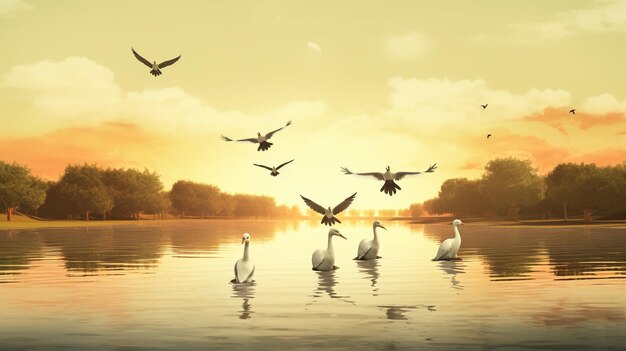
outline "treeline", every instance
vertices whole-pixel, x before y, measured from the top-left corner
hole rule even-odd
[[[605,217],[623,217],[626,213],[626,163],[614,166],[599,167],[594,164],[577,164],[569,163],[559,164],[545,176],[538,175],[537,171],[528,160],[521,160],[513,158],[501,158],[489,161],[481,178],[477,179],[458,178],[446,180],[442,185],[437,197],[424,202],[424,209],[431,214],[452,214],[456,216],[465,216],[506,217],[510,219],[517,219],[519,215],[531,218],[550,218],[555,215],[566,219],[573,214],[581,214],[586,221],[592,220],[592,215],[601,213]]]
[[[50,219],[126,219],[130,218],[139,219],[142,214],[150,214],[162,218],[168,213],[185,217],[223,216],[228,217],[297,217],[301,215],[297,206],[277,206],[273,197],[223,193],[216,186],[186,181],[177,181],[169,192],[164,191],[160,176],[154,172],[120,168],[101,168],[95,165],[68,165],[58,181],[44,181],[31,175],[29,168],[15,163],[10,164],[0,161],[0,211],[5,211],[9,221],[16,210],[39,217]]]

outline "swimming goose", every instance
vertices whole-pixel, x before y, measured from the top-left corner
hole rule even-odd
[[[381,188],[380,191],[385,193],[391,196],[401,189],[394,181],[398,181],[408,175],[416,175],[424,173],[429,173],[433,172],[437,168],[435,163],[429,167],[426,171],[422,172],[400,172],[392,173],[389,166],[386,167],[386,172],[382,173],[378,172],[358,173],[354,173],[345,167],[340,168],[345,174],[350,175],[368,176],[372,176],[379,180],[384,180],[385,182]]]
[[[327,250],[319,249],[314,252],[312,256],[312,269],[318,271],[328,271],[332,270],[340,268],[334,265],[335,258],[334,251],[332,243],[332,237],[337,236],[341,237],[347,240],[336,228],[330,228],[328,235],[328,241]]]
[[[178,61],[181,57],[181,55],[173,59],[165,61],[159,64],[158,64],[154,60],[152,64],[146,59],[144,58],[135,51],[133,47],[131,49],[134,55],[137,59],[138,60],[150,68],[151,68],[150,74],[151,74],[156,77],[162,74],[161,69],[171,65]]]
[[[275,166],[269,167],[267,166],[254,163],[253,165],[267,169],[271,171],[271,173],[270,174],[275,177],[275,176],[279,175],[279,174],[278,170],[284,166],[294,161],[296,159],[291,159],[293,160],[284,163],[276,167]]]
[[[334,216],[347,209],[354,199],[357,193],[355,192],[353,195],[347,198],[338,205],[333,208],[329,207],[326,209],[309,199],[301,195],[300,195],[309,208],[323,215],[321,222],[323,224],[330,226],[334,225],[335,222],[340,223],[342,222],[335,217]]]
[[[377,228],[381,228],[386,230],[386,228],[382,225],[380,221],[376,220],[373,224],[373,230],[374,236],[373,240],[363,239],[360,243],[358,247],[358,251],[357,256],[353,259],[358,260],[373,260],[371,259],[382,258],[377,256],[379,248],[379,243],[377,233]]]
[[[230,282],[237,283],[247,283],[252,282],[253,275],[255,270],[255,266],[249,258],[249,248],[250,234],[244,233],[242,237],[242,244],[246,243],[245,244],[243,257],[237,261],[234,267],[235,278]]]
[[[256,151],[266,151],[274,144],[267,141],[277,132],[292,124],[290,120],[285,126],[275,130],[263,135],[259,132],[257,133],[257,137],[235,140],[222,135],[221,139],[227,142],[233,141],[242,142],[250,142],[260,144]]]
[[[447,239],[442,242],[435,257],[432,261],[445,260],[452,260],[457,259],[457,254],[461,244],[461,237],[458,228],[459,226],[463,226],[465,225],[461,220],[457,219],[452,222],[455,234],[454,238]]]

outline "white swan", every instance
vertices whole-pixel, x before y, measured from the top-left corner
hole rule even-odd
[[[381,257],[377,256],[379,248],[379,243],[377,233],[377,228],[379,227],[386,230],[386,228],[382,225],[380,221],[377,220],[373,222],[373,230],[374,236],[373,240],[363,239],[360,243],[358,249],[357,256],[353,259],[358,260],[370,260]]]
[[[328,271],[333,270],[339,268],[334,265],[335,257],[332,242],[332,237],[337,236],[341,237],[347,240],[336,228],[331,228],[328,234],[328,245],[326,250],[319,249],[314,252],[312,256],[312,269],[319,271]]]
[[[441,244],[439,248],[436,256],[433,260],[435,261],[440,260],[448,260],[457,259],[457,254],[461,244],[461,237],[457,226],[466,225],[460,221],[462,220],[457,219],[452,222],[455,234],[454,238],[444,240]]]
[[[234,267],[235,278],[230,282],[237,283],[247,283],[252,282],[252,278],[255,270],[255,266],[249,258],[249,248],[250,234],[244,233],[242,237],[242,244],[246,243],[245,244],[243,257],[237,261]]]

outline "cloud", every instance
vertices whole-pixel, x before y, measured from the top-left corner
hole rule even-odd
[[[553,20],[545,22],[529,23],[520,24],[512,26],[518,31],[546,38],[558,39],[584,32],[595,33],[620,32],[626,31],[626,1],[620,0],[616,1],[604,1],[596,2],[595,6],[582,9],[573,10],[557,14]]]
[[[583,102],[580,110],[591,113],[601,114],[613,112],[626,112],[626,101],[620,101],[612,95],[606,93],[598,96],[590,97]]]
[[[311,49],[319,53],[322,53],[322,48],[317,44],[313,42],[307,42],[307,46]]]
[[[399,61],[408,61],[422,57],[431,49],[431,40],[425,35],[415,31],[411,31],[403,34],[389,36],[385,41],[385,50],[389,58]]]
[[[14,16],[18,13],[32,10],[34,7],[24,1],[20,0],[0,0],[0,18],[9,18]]]
[[[521,118],[526,121],[543,123],[557,130],[564,135],[569,135],[568,130],[575,126],[582,130],[587,130],[596,127],[620,124],[626,122],[626,115],[622,112],[610,112],[597,114],[582,112],[577,109],[576,115],[568,114],[569,108],[555,108],[551,107]]]

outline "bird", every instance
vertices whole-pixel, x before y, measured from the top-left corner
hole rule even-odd
[[[179,56],[170,60],[165,61],[159,64],[154,60],[152,64],[146,59],[144,58],[133,49],[135,48],[131,48],[134,55],[138,60],[150,68],[151,68],[150,74],[156,77],[162,74],[161,69],[171,65],[175,63],[180,59],[182,55]]]
[[[490,138],[491,136],[491,134],[489,134],[488,133],[487,138]]]
[[[575,113],[576,109],[572,109],[568,112],[571,113],[574,115],[577,113]]]
[[[267,141],[277,132],[285,128],[290,125],[291,125],[292,121],[289,121],[286,125],[282,127],[272,131],[264,135],[259,132],[257,133],[257,137],[235,140],[222,135],[221,139],[227,142],[235,141],[240,142],[250,142],[260,144],[256,151],[266,151],[274,144]]]
[[[270,174],[275,177],[275,176],[279,175],[279,174],[278,170],[284,166],[294,161],[296,159],[292,159],[291,161],[286,162],[282,164],[277,167],[273,166],[274,167],[269,167],[267,166],[254,163],[253,165],[267,169],[271,171],[271,173]]]
[[[347,238],[340,233],[336,228],[331,228],[328,233],[328,244],[326,250],[320,249],[316,250],[312,255],[312,270],[321,271],[328,271],[340,268],[334,265],[335,258],[334,251],[332,243],[332,236],[338,236],[347,240]]]
[[[342,222],[334,216],[348,208],[354,199],[357,193],[355,192],[352,196],[348,197],[339,204],[332,209],[329,207],[325,209],[311,200],[301,195],[300,195],[308,207],[314,211],[323,215],[320,223],[330,226],[334,225],[335,222],[340,223]]]
[[[385,193],[391,196],[401,189],[394,181],[398,181],[408,175],[417,175],[423,173],[432,173],[437,168],[435,163],[429,167],[426,171],[422,172],[400,172],[392,173],[389,166],[386,167],[386,172],[384,173],[377,172],[359,173],[354,173],[345,167],[340,168],[345,174],[349,175],[372,176],[379,180],[384,180],[385,182],[381,188],[380,191]]]
[[[460,219],[455,219],[452,223],[454,230],[455,235],[454,238],[450,238],[443,241],[440,246],[436,255],[433,261],[444,260],[452,260],[457,259],[457,254],[461,244],[461,237],[458,228],[460,226],[466,226]]]
[[[379,244],[377,232],[376,228],[381,228],[386,230],[386,228],[382,225],[380,221],[377,220],[373,222],[373,230],[374,236],[373,240],[363,239],[358,246],[358,250],[357,255],[353,260],[370,260],[378,258],[382,257],[377,256],[379,248]]]
[[[484,109],[486,109],[488,105],[489,104],[481,104],[480,106]]]
[[[235,283],[248,283],[252,282],[252,278],[255,270],[255,266],[249,257],[249,251],[250,233],[243,233],[241,244],[245,244],[243,257],[236,262],[234,268],[235,278],[230,282]]]

